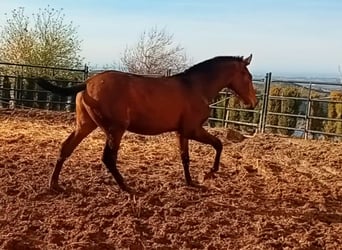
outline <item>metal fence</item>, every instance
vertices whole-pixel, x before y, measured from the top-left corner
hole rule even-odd
[[[220,110],[223,114],[221,118],[216,116],[212,114],[208,121],[209,121],[209,125],[220,126],[225,127],[229,127],[229,125],[238,125],[250,127],[254,128],[254,130],[260,129],[261,124],[258,120],[262,119],[264,113],[263,110],[264,105],[258,105],[257,109],[252,110],[248,109],[244,109],[243,107],[234,107],[229,105],[229,100],[234,96],[228,89],[224,89],[226,90],[221,91],[215,101],[210,105],[211,111]],[[241,112],[250,113],[256,117],[253,122],[249,122],[237,120],[230,119],[230,112]],[[263,79],[254,79],[252,83],[262,86],[262,89],[265,89],[267,78]],[[264,100],[265,93],[263,91],[259,93],[257,95],[259,102]]]
[[[55,110],[60,110],[73,111],[74,109],[75,97],[62,97],[41,89],[34,83],[34,79],[38,76],[48,76],[51,80],[59,83],[60,85],[69,86],[83,82],[88,77],[89,71],[87,65],[82,69],[73,69],[58,67],[46,67],[33,65],[17,64],[2,62],[4,63],[0,63],[0,108],[22,108],[26,107],[31,108],[41,108]]]
[[[257,89],[259,104],[255,110],[247,110],[243,108],[236,108],[229,105],[229,100],[233,96],[225,91],[220,92],[219,99],[210,105],[212,110],[220,110],[225,115],[220,117],[211,116],[208,123],[213,126],[231,127],[251,133],[259,132],[262,133],[268,132],[275,133],[280,133],[285,130],[287,135],[306,139],[311,138],[319,139],[320,138],[327,138],[340,140],[342,137],[342,83],[332,82],[293,80],[272,79],[272,73],[267,73],[263,79],[254,79],[253,81]],[[270,100],[278,100],[282,104],[286,101],[291,100],[299,105],[297,113],[287,112],[282,110],[279,112],[273,112],[270,108]],[[269,90],[276,85],[284,86],[291,86],[296,88],[301,91],[301,95],[296,97],[271,95]],[[272,124],[269,118],[272,116],[292,118],[295,120],[295,126],[284,126]],[[253,121],[248,121],[234,120],[230,119],[228,114],[232,112],[237,112],[252,113],[254,117]],[[334,100],[329,94],[333,91],[338,91],[341,90],[341,100]],[[339,106],[340,111],[333,110],[335,118],[329,114],[328,106],[334,104]],[[339,128],[339,132],[329,132],[324,128],[330,123]],[[320,103],[320,115],[315,114],[312,107]],[[313,124],[318,122],[322,125],[313,129]],[[313,97],[313,93],[319,93],[319,97]]]
[[[306,139],[311,138],[329,137],[334,139],[338,138],[342,138],[342,91],[341,92],[341,99],[336,100],[330,97],[331,90],[342,90],[342,87],[342,83],[334,82],[308,81],[273,79],[271,73],[267,73],[263,78],[252,80],[256,87],[259,104],[254,110],[248,110],[232,102],[233,95],[228,91],[223,90],[210,106],[211,110],[211,115],[208,121],[209,126],[231,127],[250,133],[261,132],[282,133],[283,130],[289,135]],[[30,79],[40,75],[48,76],[53,80],[64,86],[70,86],[84,81],[89,75],[89,71],[87,65],[82,69],[72,69],[53,67],[44,67],[20,64],[0,63],[0,108],[25,108],[23,107],[59,110],[74,111],[74,97],[61,97],[41,89],[35,84],[30,84]],[[276,85],[290,86],[294,86],[301,91],[301,95],[292,97],[283,95],[271,95],[270,89]],[[282,110],[274,112],[270,103],[277,101],[282,105],[286,102],[291,101],[295,102],[300,106],[298,112],[289,112]],[[295,126],[287,126],[271,123],[271,117],[284,117],[295,120]],[[336,105],[333,116],[329,110],[329,105]],[[318,114],[314,112],[318,104],[323,111]],[[334,128],[339,128],[331,131],[327,131],[326,127],[330,124]],[[237,119],[235,114],[239,114],[239,118]],[[321,124],[320,128],[317,124]]]
[[[291,117],[296,119],[296,127],[286,127],[271,125],[266,122],[263,124],[264,132],[268,128],[284,129],[292,131],[292,136],[301,137],[305,139],[312,138],[321,138],[319,137],[331,138],[340,140],[342,137],[342,129],[338,133],[334,132],[327,132],[325,128],[327,124],[331,123],[342,128],[342,119],[342,114],[329,114],[329,105],[342,105],[342,98],[338,100],[333,99],[330,94],[333,90],[342,93],[342,84],[337,82],[308,81],[280,80],[275,79],[270,82],[270,85],[279,83],[293,85],[300,89],[306,92],[299,97],[271,96],[268,89],[267,100],[292,100],[299,103],[299,112],[295,114],[280,112],[271,112],[267,110],[268,105],[265,105],[265,112],[267,115],[271,115]],[[314,114],[313,105],[319,105],[319,114]],[[313,122],[319,122],[320,124],[317,129],[313,129]],[[317,97],[313,97],[313,93],[316,93]],[[336,109],[334,106],[332,109]]]

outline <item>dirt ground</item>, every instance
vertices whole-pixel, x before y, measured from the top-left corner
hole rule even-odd
[[[61,143],[73,129],[73,114],[45,112],[1,111],[0,112],[0,249],[219,249],[342,249],[342,144],[323,141],[308,141],[271,135],[260,135],[237,142],[229,139],[225,130],[209,130],[221,139],[224,145],[220,169],[214,178],[203,180],[204,173],[211,167],[215,153],[211,147],[194,142],[190,143],[191,175],[201,183],[202,187],[192,188],[185,185],[183,171],[174,133],[151,137],[126,133],[119,154],[119,168],[129,186],[137,191],[137,195],[130,195],[119,190],[114,180],[101,163],[101,157],[104,144],[104,137],[101,131],[97,130],[84,140],[65,164],[60,177],[60,183],[66,190],[60,194],[50,191],[47,186]]]

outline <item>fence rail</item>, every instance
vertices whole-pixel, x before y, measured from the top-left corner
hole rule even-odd
[[[272,73],[267,73],[263,79],[252,79],[257,90],[258,106],[253,110],[246,109],[237,102],[235,97],[227,90],[222,90],[210,106],[211,110],[211,115],[207,121],[210,126],[232,127],[249,133],[260,132],[285,133],[289,135],[304,138],[316,138],[323,136],[335,139],[342,138],[342,90],[339,98],[331,97],[331,92],[342,88],[342,83],[317,81],[291,80],[272,79]],[[0,107],[5,108],[21,108],[25,107],[58,110],[74,111],[75,103],[75,97],[70,97],[66,98],[55,95],[48,91],[43,90],[28,81],[35,78],[28,74],[27,68],[44,69],[50,72],[50,77],[63,86],[68,86],[82,82],[87,78],[89,74],[87,65],[82,69],[72,69],[53,67],[44,67],[31,65],[4,63],[0,63]],[[283,94],[272,94],[272,90],[280,85],[284,87],[289,86],[300,89],[300,95],[290,96]],[[297,110],[286,110],[285,105],[290,104],[296,106]],[[292,121],[291,125],[279,122],[287,119]],[[11,67],[12,71],[6,71],[4,67]],[[317,112],[318,106],[321,111]],[[278,106],[276,110],[274,105]],[[320,123],[320,127],[316,125]]]
[[[20,108],[24,107],[35,108],[41,108],[55,110],[73,111],[74,107],[75,97],[62,97],[55,95],[48,91],[43,90],[34,83],[37,76],[49,76],[54,81],[59,82],[60,85],[67,86],[78,84],[86,79],[89,74],[88,67],[86,66],[82,69],[72,69],[60,67],[52,67],[32,65],[8,63],[9,62],[0,62],[0,107],[5,108]]]
[[[221,92],[219,98],[214,103],[210,105],[211,109],[225,114],[220,117],[213,116],[209,118],[209,124],[213,126],[220,126],[227,127],[231,126],[250,133],[259,132],[263,133],[268,132],[276,133],[285,132],[289,135],[304,138],[316,138],[320,136],[325,136],[342,139],[342,90],[340,99],[336,100],[327,95],[332,91],[342,88],[342,83],[317,81],[309,81],[281,80],[277,79],[273,80],[271,73],[267,73],[264,79],[257,79],[253,80],[258,90],[259,107],[254,110],[247,110],[242,107],[236,107],[229,105],[229,99],[233,97],[225,92]],[[278,85],[296,87],[307,94],[299,96],[274,95],[270,94],[270,90]],[[272,110],[272,102],[278,102],[282,105],[287,102],[293,102],[301,107],[299,111],[290,113],[285,110],[276,111]],[[283,119],[293,119],[295,126],[286,126],[278,124],[272,124],[270,121],[271,116]],[[231,120],[227,112],[249,113],[249,121],[241,121],[241,116],[239,120]],[[337,117],[330,117],[328,109],[328,105],[338,105],[341,110]],[[313,114],[313,105],[317,105],[318,102],[326,105],[326,107],[321,107],[322,115]],[[333,122],[333,126],[341,127],[338,132],[325,131],[325,125]],[[312,123],[318,120],[322,123],[320,129],[312,129]],[[313,93],[317,93],[323,96],[319,98],[312,98]]]

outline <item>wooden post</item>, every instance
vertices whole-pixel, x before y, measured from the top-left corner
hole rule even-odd
[[[305,122],[304,135],[304,139],[308,140],[308,135],[309,135],[308,131],[310,128],[310,124],[311,118],[310,120],[311,104],[311,97],[312,85],[310,82],[308,97],[307,103],[307,107],[305,117]]]

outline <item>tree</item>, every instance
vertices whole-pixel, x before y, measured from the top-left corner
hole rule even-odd
[[[62,14],[62,9],[57,10],[49,7],[41,9],[30,18],[25,13],[24,8],[15,9],[8,15],[5,25],[1,27],[0,34],[0,55],[1,61],[5,61],[13,63],[54,67],[69,68],[79,68],[83,63],[83,59],[80,55],[81,45],[81,40],[78,38],[77,29],[72,22],[68,23],[64,21],[65,14]],[[56,79],[66,79],[81,80],[79,73],[68,71],[61,71],[48,69],[28,67],[7,67],[3,72],[18,77],[21,76],[26,81],[18,80],[14,83],[17,88],[23,89],[20,98],[31,100],[37,100],[37,103],[32,102],[24,102],[25,106],[45,107],[48,97],[47,92],[37,94],[31,91],[37,89],[36,84],[32,81],[25,79],[25,77],[34,77],[42,75],[44,76],[49,75]]]
[[[78,67],[82,64],[83,58],[79,55],[81,42],[78,36],[77,31],[72,22],[68,23],[64,23],[64,17],[62,9],[58,10],[48,7],[44,9],[39,9],[38,13],[32,15],[33,20],[26,16],[22,7],[17,9],[12,10],[11,14],[8,18],[5,25],[1,28],[0,47],[0,58],[4,61],[15,63],[48,66],[54,66],[70,68]]]
[[[168,69],[175,73],[181,72],[186,69],[190,64],[183,47],[174,44],[173,35],[169,34],[165,29],[159,29],[155,27],[148,31],[144,31],[140,36],[139,40],[134,46],[126,48],[123,55],[120,60],[121,69],[132,73],[143,74],[150,74],[165,75]]]

